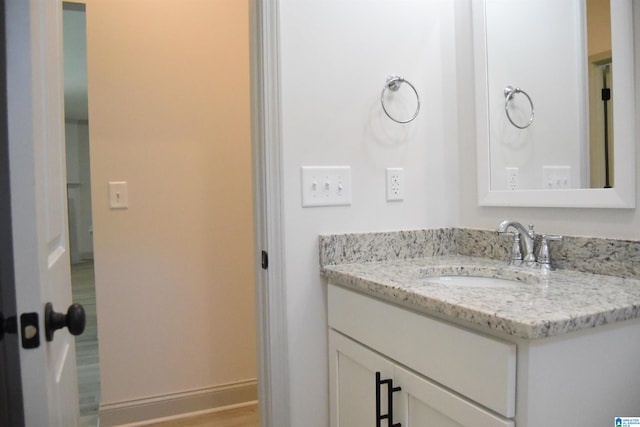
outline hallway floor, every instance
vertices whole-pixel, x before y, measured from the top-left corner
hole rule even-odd
[[[259,427],[259,411],[257,405],[252,405],[247,407],[228,410],[209,414],[153,424],[147,426],[160,427]]]
[[[84,307],[86,316],[86,325],[84,333],[75,339],[79,401],[81,420],[81,427],[96,427],[98,423],[98,408],[100,400],[100,381],[98,347],[96,305],[94,271],[93,261],[90,260],[71,265],[72,289],[73,301],[79,303]]]

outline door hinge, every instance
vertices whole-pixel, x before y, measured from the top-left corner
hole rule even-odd
[[[262,269],[266,270],[267,269],[268,269],[269,260],[268,259],[268,254],[267,252],[263,250],[261,253],[261,261]]]

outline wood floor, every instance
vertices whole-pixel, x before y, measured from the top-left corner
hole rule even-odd
[[[98,423],[98,408],[100,400],[100,384],[97,327],[95,287],[93,261],[84,261],[71,266],[72,286],[73,301],[79,303],[84,307],[86,316],[86,325],[84,333],[76,338],[75,342],[78,379],[79,402],[82,427],[96,427]]]
[[[247,407],[223,411],[215,413],[159,423],[148,424],[148,426],[161,427],[260,427],[258,405],[252,405]]]

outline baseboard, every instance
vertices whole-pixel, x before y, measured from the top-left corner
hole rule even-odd
[[[166,418],[171,418],[193,413],[213,410],[220,408],[240,405],[249,402],[257,401],[257,380],[245,381],[197,390],[111,404],[100,405],[99,413],[100,427],[106,427],[132,425],[143,425],[145,421]]]

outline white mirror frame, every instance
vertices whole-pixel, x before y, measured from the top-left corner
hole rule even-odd
[[[486,37],[485,0],[472,0],[475,74],[478,181],[478,202],[480,206],[566,207],[603,208],[635,208],[636,185],[635,156],[635,85],[633,15],[632,0],[611,0],[612,36],[612,55],[616,64],[612,69],[615,94],[613,101],[614,116],[613,123],[613,131],[615,136],[614,153],[614,188],[608,189],[594,188],[546,190],[516,190],[492,191],[490,184],[489,114],[488,99],[488,71]]]

